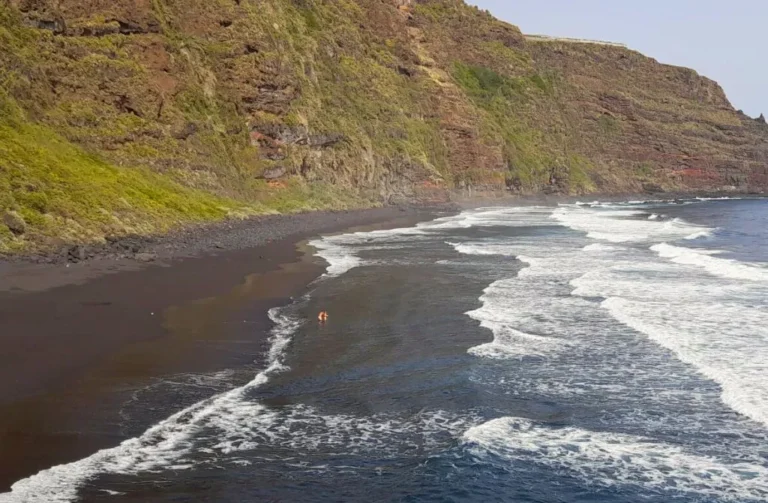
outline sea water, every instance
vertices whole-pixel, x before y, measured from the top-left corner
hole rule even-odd
[[[194,383],[213,381],[217,384],[193,406],[174,411],[172,385],[155,398],[167,411],[151,428],[117,446],[71,464],[54,467],[15,484],[11,493],[0,495],[1,502],[128,501],[310,501],[747,502],[768,501],[768,200],[693,200],[478,208],[407,228],[324,237],[312,243],[328,269],[299,300],[269,312],[274,324],[269,350],[255,366],[197,378]],[[325,325],[314,321],[322,309],[330,314]]]

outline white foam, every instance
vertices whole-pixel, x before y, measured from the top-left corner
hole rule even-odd
[[[215,443],[213,451],[228,455],[255,450],[263,446],[287,449],[294,455],[322,449],[326,456],[332,453],[351,455],[394,454],[424,446],[435,445],[441,437],[448,441],[458,438],[466,429],[479,423],[479,419],[471,413],[459,415],[443,411],[424,411],[409,417],[383,413],[366,416],[335,414],[325,414],[316,408],[300,405],[274,409],[269,409],[254,402],[240,402],[239,408],[229,410],[217,416],[219,422],[211,440]]]
[[[508,245],[489,243],[462,243],[446,242],[450,245],[458,252],[466,255],[489,256],[497,255],[506,256],[514,256],[514,251],[510,249]]]
[[[531,320],[538,308],[536,296],[529,296],[527,302],[523,300],[528,293],[524,293],[518,278],[496,281],[485,289],[480,299],[482,306],[465,314],[480,322],[481,326],[490,330],[495,338],[492,342],[471,348],[468,352],[476,356],[499,359],[529,355],[542,355],[562,347],[563,341],[544,335],[537,335],[523,330],[525,326],[535,327],[534,323],[525,323]],[[457,249],[474,250],[470,247],[457,247]],[[524,262],[526,257],[517,257]]]
[[[198,403],[175,414],[152,427],[139,437],[127,440],[116,447],[102,450],[84,459],[72,463],[56,466],[13,484],[10,493],[0,494],[0,503],[62,503],[76,500],[79,487],[100,474],[134,474],[154,471],[169,467],[180,469],[190,468],[193,463],[179,463],[186,455],[193,451],[195,434],[217,421],[221,412],[237,406],[247,400],[245,394],[249,391],[266,383],[271,375],[285,369],[282,358],[292,335],[301,323],[284,315],[281,309],[271,309],[268,316],[277,324],[273,330],[272,342],[267,358],[267,367],[248,384]]]
[[[471,318],[481,321],[481,326],[492,331],[494,336],[493,342],[477,346],[469,349],[469,353],[478,356],[496,359],[504,359],[526,355],[543,355],[551,351],[561,349],[566,343],[562,340],[552,337],[527,333],[514,328],[515,322],[509,315],[510,310],[503,301],[496,301],[486,293],[481,299],[484,303],[483,307],[467,313]],[[501,284],[493,284],[486,292],[490,292],[494,289],[500,289]]]
[[[712,230],[705,230],[707,231],[702,231],[696,232],[685,237],[684,239],[687,240],[696,240],[706,238],[708,238],[712,236]]]
[[[506,417],[490,421],[470,429],[464,434],[463,439],[468,448],[481,458],[486,459],[489,453],[505,459],[550,469],[580,478],[584,482],[601,486],[619,486],[634,485],[663,491],[691,493],[713,498],[741,501],[750,499],[763,500],[768,497],[768,469],[757,460],[742,460],[734,462],[688,452],[682,447],[641,437],[616,433],[590,431],[573,427],[556,427],[537,424],[525,419]]]
[[[726,278],[739,280],[768,282],[768,269],[758,264],[752,264],[735,260],[712,256],[718,252],[676,246],[665,243],[652,246],[652,250],[658,253],[661,257],[679,264],[701,267],[711,274]]]
[[[316,255],[324,259],[328,264],[325,275],[329,277],[340,276],[355,268],[374,264],[359,257],[358,252],[362,250],[388,249],[395,248],[417,239],[436,235],[443,232],[474,227],[521,227],[531,225],[532,221],[539,225],[554,225],[540,216],[550,214],[551,208],[530,206],[532,207],[496,207],[476,209],[418,224],[414,227],[350,233],[325,237],[309,242],[317,250]]]
[[[336,243],[331,237],[312,241],[311,240],[310,245],[317,249],[316,255],[321,257],[329,264],[326,270],[326,276],[339,276],[354,268],[361,266],[364,262],[352,252],[349,247]]]
[[[557,321],[544,314],[547,307],[552,311],[552,306],[547,306],[549,299],[545,296],[539,296],[530,289],[537,280],[529,282],[523,272],[532,273],[530,267],[523,270],[518,277],[495,282],[485,289],[480,299],[482,306],[465,314],[480,322],[481,326],[490,330],[493,335],[493,342],[470,348],[469,353],[476,356],[497,359],[515,358],[527,355],[545,355],[551,352],[560,350],[567,345],[567,341],[550,336]],[[518,255],[519,260],[530,264],[534,259]],[[532,274],[540,272],[536,268]]]
[[[631,262],[593,269],[571,282],[575,289],[573,295],[588,298],[603,297],[602,306],[616,319],[673,352],[675,356],[721,386],[723,402],[734,410],[764,425],[768,425],[768,381],[764,380],[768,358],[768,312],[758,306],[768,295],[765,281],[746,281],[759,277],[753,271],[746,272],[743,265],[713,256],[717,251],[696,250],[663,244],[652,247],[655,251],[671,261],[661,260],[655,255],[638,253]]]
[[[594,244],[586,245],[583,249],[584,251],[589,252],[610,252],[620,250],[618,247],[599,243],[592,243]]]
[[[615,318],[649,337],[656,342],[674,352],[679,359],[694,366],[697,370],[720,385],[722,389],[722,399],[725,404],[743,415],[768,426],[768,384],[765,379],[766,365],[768,358],[768,316],[756,310],[745,309],[740,305],[668,302],[669,296],[658,287],[654,288],[657,302],[630,300],[625,298],[611,297],[603,302],[603,307],[609,310]]]
[[[645,213],[637,210],[627,209],[605,210],[568,206],[558,208],[551,217],[573,229],[587,233],[588,237],[595,239],[617,243],[667,240],[684,238],[695,233],[706,232],[711,232],[711,229],[705,228],[688,223],[680,219],[675,219],[667,221],[640,219]]]
[[[551,208],[540,206],[527,206],[525,207],[492,207],[466,211],[455,216],[424,223],[417,225],[418,230],[427,231],[461,229],[475,227],[524,227],[532,225],[553,225],[543,217],[551,214]]]
[[[567,280],[583,272],[584,262],[581,258],[581,247],[575,248],[566,236],[559,242],[557,236],[543,237],[522,235],[514,238],[450,243],[458,252],[466,255],[483,256],[491,255],[514,257],[525,265],[514,277],[497,281],[487,287],[480,298],[482,306],[466,314],[493,333],[493,341],[470,349],[470,354],[481,357],[496,359],[518,358],[527,355],[547,356],[567,348],[571,343],[562,336],[572,331],[564,328],[569,321],[569,313],[584,308],[584,302],[576,298],[555,294],[557,290],[567,286]],[[534,208],[518,208],[514,214],[505,216],[512,219],[508,224],[514,226],[551,226],[551,209]]]
[[[554,234],[538,239],[519,237],[502,240],[451,243],[463,254],[513,256],[528,265],[516,277],[497,281],[488,287],[481,298],[482,307],[468,314],[494,333],[493,342],[470,349],[471,354],[494,359],[533,355],[550,356],[572,346],[586,329],[598,330],[597,319],[589,316],[590,305],[564,300],[563,292],[572,292],[572,297],[587,299],[604,298],[603,306],[617,320],[649,337],[722,387],[722,401],[737,412],[768,426],[768,382],[764,379],[768,357],[768,313],[758,307],[768,295],[765,282],[768,269],[716,256],[718,251],[683,248],[663,243],[647,248],[593,243],[576,247]],[[607,238],[612,243],[654,240],[670,236],[681,238],[690,235],[693,229],[709,232],[680,220],[664,222],[633,219],[635,212],[580,208],[576,206],[562,206],[554,211],[557,219]]]
[[[470,349],[471,354],[491,359],[509,359],[531,354],[545,357],[538,365],[564,365],[570,353],[585,354],[611,346],[612,333],[631,337],[632,331],[623,331],[614,321],[618,321],[670,351],[681,361],[722,388],[722,402],[756,423],[728,415],[707,416],[699,425],[694,421],[711,408],[709,390],[699,401],[690,389],[674,389],[699,379],[678,370],[668,376],[654,375],[655,366],[633,361],[628,367],[642,376],[643,382],[604,382],[603,377],[563,374],[555,387],[540,383],[536,375],[498,384],[510,394],[576,395],[596,393],[602,399],[631,392],[658,404],[685,404],[692,417],[659,420],[654,417],[642,419],[652,431],[652,420],[665,425],[692,420],[691,433],[714,420],[730,436],[741,428],[754,433],[768,424],[768,382],[765,378],[768,358],[768,313],[760,307],[768,294],[762,275],[766,269],[716,256],[719,252],[675,247],[658,241],[708,235],[713,229],[691,225],[681,220],[645,219],[636,210],[561,206],[553,212],[557,221],[608,243],[584,243],[584,238],[562,238],[556,233],[534,238],[523,236],[452,244],[459,252],[472,255],[493,255],[515,257],[527,265],[515,277],[493,282],[481,297],[482,307],[468,314],[493,332],[495,341]],[[608,485],[636,484],[661,490],[678,490],[739,501],[768,498],[768,471],[758,449],[717,451],[727,456],[729,452],[751,461],[739,463],[686,451],[679,447],[638,437],[565,428],[550,428],[510,418],[472,428],[464,439],[498,455],[567,470],[590,482]],[[633,388],[667,381],[651,394]],[[595,299],[606,299],[598,305],[612,316],[595,317]],[[582,303],[564,300],[568,292]],[[578,374],[578,365],[565,367]],[[616,359],[623,354],[617,347]]]

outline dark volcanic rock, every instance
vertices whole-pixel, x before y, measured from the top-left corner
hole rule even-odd
[[[345,136],[341,134],[335,133],[330,134],[325,134],[313,135],[308,138],[308,142],[311,147],[318,147],[323,148],[332,146],[344,140]]]
[[[269,180],[274,180],[283,177],[288,173],[284,167],[276,167],[274,168],[265,170],[259,178]]]
[[[658,184],[650,183],[644,183],[643,185],[643,189],[645,193],[652,194],[663,193],[664,189],[660,186]]]
[[[67,253],[67,260],[71,262],[77,262],[87,260],[88,256],[86,247],[81,245],[75,245],[68,248]]]
[[[135,259],[138,261],[147,263],[148,262],[153,262],[157,260],[158,259],[158,255],[153,253],[140,253],[135,256]]]

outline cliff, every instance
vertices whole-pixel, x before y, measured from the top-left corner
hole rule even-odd
[[[153,233],[194,222],[261,213],[356,207],[419,200],[445,200],[449,195],[471,191],[523,194],[700,190],[761,191],[768,186],[768,126],[735,111],[718,85],[688,69],[667,66],[621,46],[523,36],[520,30],[458,0],[0,0],[0,215],[0,251],[9,252],[103,239],[110,235]]]

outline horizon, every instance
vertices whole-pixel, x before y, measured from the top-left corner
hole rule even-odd
[[[734,0],[726,6],[714,0],[679,0],[672,2],[652,0],[641,5],[617,4],[608,0],[584,0],[576,5],[565,0],[553,0],[545,4],[521,4],[511,5],[501,0],[467,0],[470,4],[489,11],[496,17],[519,27],[524,34],[587,39],[626,44],[629,48],[666,64],[691,68],[721,85],[732,105],[753,118],[768,112],[768,99],[763,91],[768,85],[768,73],[757,49],[761,43],[764,20],[768,19],[768,2],[760,3],[750,0]]]

